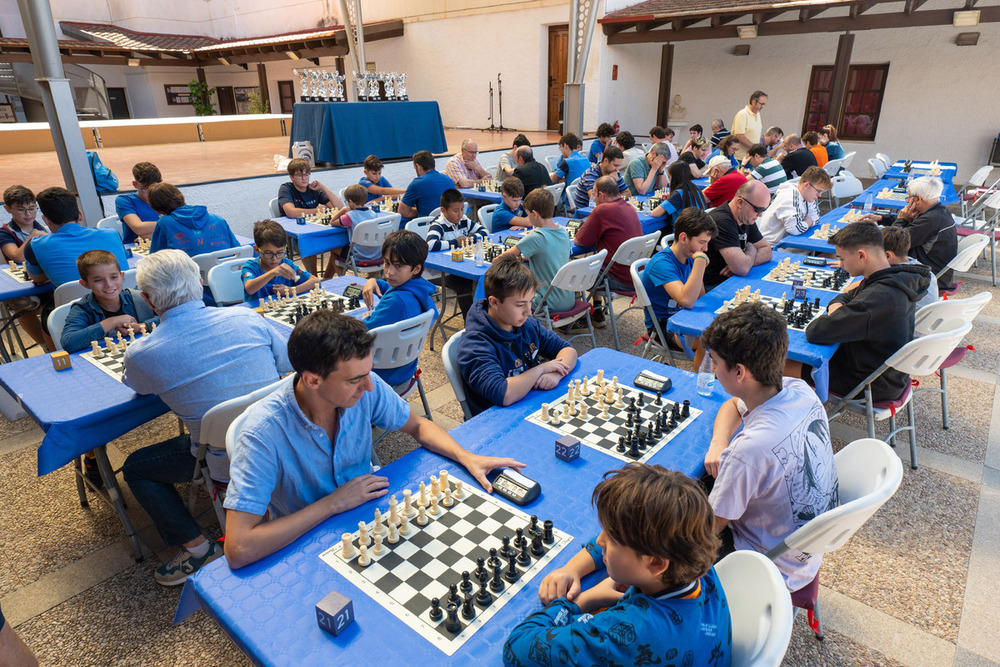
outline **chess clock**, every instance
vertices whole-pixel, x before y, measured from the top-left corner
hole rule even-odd
[[[540,494],[540,484],[517,471],[505,467],[495,474],[491,481],[494,491],[499,495],[519,505],[525,505],[535,500]]]
[[[653,393],[659,393],[664,394],[671,388],[672,383],[669,378],[655,374],[647,370],[643,370],[637,375],[633,381],[633,385],[638,388]]]
[[[828,264],[827,263],[826,259],[822,257],[806,257],[801,260],[804,265],[824,267]]]
[[[356,283],[352,283],[345,288],[343,293],[343,297],[350,299],[355,297],[360,298],[362,297],[362,287]]]

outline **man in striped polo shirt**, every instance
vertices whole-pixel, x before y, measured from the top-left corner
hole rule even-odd
[[[755,144],[748,151],[747,167],[752,168],[749,177],[760,181],[767,187],[772,197],[780,185],[787,181],[787,176],[781,164],[776,159],[767,157],[767,150],[763,144]]]

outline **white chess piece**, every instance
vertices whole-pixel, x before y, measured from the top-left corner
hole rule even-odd
[[[419,505],[418,515],[416,521],[418,525],[422,526],[427,525],[429,520],[426,514],[426,509],[424,505]]]
[[[438,504],[438,497],[435,495],[431,495],[431,501],[429,511],[431,515],[437,515],[440,511]]]
[[[361,545],[359,548],[358,564],[362,566],[366,566],[370,564],[371,560],[368,554],[367,546]]]
[[[374,543],[375,541],[373,552],[376,555],[380,555],[386,551],[383,545],[383,535],[380,533],[376,533],[374,537]]]
[[[449,487],[448,472],[445,470],[439,470],[439,488],[443,494]]]
[[[393,526],[398,525],[399,520],[397,506],[398,504],[394,495],[392,495],[389,500],[389,515],[387,523],[390,528]]]
[[[571,416],[577,416],[576,399],[570,401],[569,406],[568,414]]]
[[[390,544],[396,544],[399,540],[399,532],[397,527],[395,523],[390,523],[389,526],[388,536],[387,539]]]
[[[411,517],[416,513],[412,506],[412,492],[410,489],[406,489],[403,491],[404,503],[403,513],[403,518]]]
[[[614,402],[615,407],[623,407],[622,394],[622,389],[620,386],[617,390],[615,404]]]
[[[438,480],[436,476],[432,475],[430,477],[430,495],[432,499],[436,498],[440,493]]]
[[[140,334],[145,335],[147,332],[147,326],[145,323],[141,323],[140,322],[139,327]]]
[[[603,384],[604,380],[604,371],[603,369],[599,369],[597,373],[597,383],[599,384]]]
[[[346,559],[351,559],[355,555],[355,551],[353,545],[351,533],[343,533],[342,538],[342,556]]]
[[[399,535],[405,536],[410,534],[410,526],[409,519],[404,513],[399,529]]]
[[[604,420],[608,419],[608,405],[606,402],[602,402],[601,405],[602,410],[601,415]]]
[[[387,529],[382,522],[382,512],[376,507],[374,514],[373,530],[372,531],[373,535],[377,537],[382,536],[387,532]]]
[[[92,341],[92,356],[95,358],[103,358],[104,354],[99,345],[98,341]]]
[[[570,414],[570,406],[568,401],[563,403],[563,408],[561,420],[568,421]]]
[[[371,543],[371,541],[366,523],[364,521],[360,521],[358,525],[359,529],[359,546],[366,546]]]
[[[541,412],[540,417],[541,421],[546,422],[546,423],[550,421],[549,407],[549,403],[542,403],[541,408]]]
[[[588,376],[585,375],[583,379],[581,391],[582,395],[586,397],[591,395],[591,391],[588,385],[589,379],[588,381]]]
[[[444,488],[444,496],[441,504],[445,507],[450,507],[455,503],[452,499],[452,494],[450,486]]]
[[[463,486],[463,482],[460,480],[455,480],[455,489],[453,495],[454,499],[460,499],[464,497]]]
[[[417,503],[418,507],[425,507],[427,504],[427,498],[426,491],[427,491],[425,483],[421,481],[419,486],[419,490],[420,494]]]

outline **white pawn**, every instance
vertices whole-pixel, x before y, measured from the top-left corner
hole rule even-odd
[[[412,517],[416,512],[412,505],[412,491],[408,489],[403,490],[404,501],[403,516],[404,520],[409,517]]]
[[[416,519],[418,525],[423,526],[427,525],[429,520],[426,514],[426,509],[424,505],[420,505],[418,512],[417,521]]]
[[[618,380],[617,376],[613,376],[612,381],[612,385],[611,385],[614,390],[618,390]]]
[[[342,538],[342,547],[343,549],[342,554],[344,558],[349,560],[355,556],[351,533],[343,533]]]
[[[438,504],[438,500],[437,496],[431,496],[431,502],[429,511],[431,515],[437,515],[440,511]]]
[[[569,416],[577,416],[576,401],[575,399],[569,402],[569,406],[568,411]]]
[[[564,402],[563,405],[562,417],[561,417],[563,421],[568,421],[570,414],[570,407],[568,402]]]
[[[410,534],[410,527],[409,518],[404,514],[402,518],[401,523],[399,529],[399,535],[405,536]]]
[[[602,409],[602,411],[601,415],[604,420],[608,419],[608,405],[605,401],[601,403]]]
[[[614,402],[615,407],[623,407],[622,394],[622,389],[619,387],[617,391],[616,399],[615,404]]]
[[[455,490],[453,496],[456,499],[460,499],[464,497],[463,488],[463,482],[460,480],[455,480]]]
[[[366,566],[370,564],[371,560],[368,554],[368,550],[365,545],[361,545],[359,548],[358,564],[362,566]]]
[[[389,523],[389,530],[387,539],[390,544],[396,544],[399,540],[399,532],[396,523]]]
[[[375,542],[373,552],[376,555],[380,555],[386,551],[383,545],[383,537],[381,533],[376,533],[374,539]]]
[[[371,541],[366,523],[364,521],[360,521],[358,525],[359,529],[359,536],[358,541],[360,546],[365,546],[370,545]]]
[[[373,535],[377,537],[384,535],[387,531],[386,527],[382,523],[382,515],[380,510],[376,508],[374,514],[373,530],[372,531]]]
[[[558,411],[554,411],[551,418],[550,424],[553,426],[560,426],[561,422],[560,416]]]
[[[441,504],[445,507],[451,507],[454,503],[452,499],[452,493],[450,487],[444,487],[444,496]]]

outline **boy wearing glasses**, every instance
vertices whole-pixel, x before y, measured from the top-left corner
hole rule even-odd
[[[340,209],[344,203],[326,186],[318,180],[310,181],[311,171],[310,163],[300,157],[289,161],[287,168],[291,181],[283,184],[279,187],[278,196],[279,208],[285,216],[292,218],[315,214],[327,208]]]
[[[253,231],[254,242],[259,257],[248,260],[242,267],[241,276],[244,286],[244,301],[263,299],[274,295],[276,286],[283,286],[277,293],[284,296],[285,288],[290,288],[296,294],[308,291],[320,282],[319,278],[300,268],[284,256],[287,239],[284,229],[275,221],[269,219],[256,222]]]
[[[733,199],[727,204],[714,209],[710,214],[717,226],[717,233],[708,245],[709,264],[705,271],[704,284],[707,291],[734,275],[745,276],[753,266],[769,262],[772,257],[771,247],[763,237],[756,223],[757,219],[770,205],[770,195],[766,186],[757,181],[748,181],[737,190]]]
[[[798,183],[785,182],[778,187],[773,202],[762,215],[759,227],[766,241],[773,247],[788,235],[802,235],[817,223],[820,217],[818,206],[818,198],[832,187],[832,180],[825,170],[817,166],[812,166],[807,168]]]
[[[23,247],[27,240],[33,237],[43,236],[49,232],[36,220],[37,206],[33,193],[24,186],[15,185],[7,188],[3,193],[4,208],[11,216],[11,221],[0,228],[0,249],[7,260],[23,264]]]

